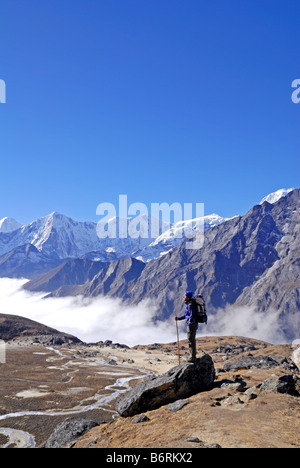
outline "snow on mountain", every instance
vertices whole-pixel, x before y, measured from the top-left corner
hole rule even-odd
[[[78,222],[54,211],[48,216],[38,219],[27,225],[22,226],[15,224],[17,230],[0,232],[0,255],[4,255],[19,246],[32,243],[40,252],[57,259],[76,258],[86,257],[91,260],[111,261],[130,256],[148,261],[165,253],[177,246],[188,236],[192,233],[196,233],[203,224],[205,230],[226,220],[217,215],[212,215],[204,217],[201,224],[198,220],[183,221],[175,224],[171,224],[160,221],[152,216],[144,215],[125,219],[113,218],[104,223]],[[152,233],[159,233],[157,239]],[[2,225],[8,226],[8,223]]]
[[[119,233],[120,223],[124,223],[124,228],[128,233],[128,237],[124,239],[118,237],[114,239],[108,237],[102,240],[102,249],[97,252],[92,252],[88,253],[87,257],[92,260],[96,260],[107,261],[108,256],[113,260],[130,256],[142,261],[147,262],[167,253],[172,249],[180,245],[187,237],[191,237],[201,230],[205,230],[227,220],[215,214],[201,218],[190,220],[181,221],[174,224],[160,221],[154,217],[145,215],[135,217],[122,220],[117,218],[113,218],[107,223],[106,230],[111,234]],[[152,232],[160,232],[158,237],[154,238]],[[98,225],[97,231],[103,231]],[[105,249],[105,257],[102,256]]]
[[[33,244],[38,250],[54,257],[62,259],[72,257],[79,257],[88,251],[100,248],[100,240],[96,234],[96,223],[75,222],[72,219],[58,213],[54,212],[27,225],[25,225],[16,231],[8,233],[0,233],[0,256],[19,246],[27,244]]]
[[[33,244],[39,251],[58,259],[75,258],[80,258],[84,256],[93,260],[110,261],[129,256],[133,256],[134,252],[142,250],[154,240],[151,236],[151,222],[162,231],[166,230],[169,226],[144,216],[122,220],[118,218],[113,218],[106,223],[78,222],[59,213],[54,212],[47,216],[36,220],[12,232],[0,233],[0,256],[5,254],[19,246],[27,244]]]
[[[23,236],[39,250],[49,255],[53,255],[59,258],[80,257],[91,250],[95,250],[101,246],[96,230],[96,224],[91,222],[80,222],[74,221],[70,218],[54,211],[48,216],[41,218],[22,228],[23,232]]]
[[[22,225],[15,220],[15,219],[7,217],[6,217],[0,220],[0,232],[7,233],[12,232],[20,228]]]
[[[76,221],[54,211],[48,216],[38,219],[27,225],[22,226],[11,218],[5,218],[0,221],[0,256],[4,255],[17,247],[29,244],[34,245],[39,251],[54,259],[83,258],[108,262],[127,257],[133,257],[146,262],[165,254],[182,243],[186,237],[190,237],[200,231],[205,231],[229,219],[213,214],[198,219],[181,221],[174,224],[164,223],[151,216],[145,215],[125,219],[113,218],[106,223],[80,222]],[[294,189],[282,189],[265,197],[261,202],[267,201],[273,203]]]
[[[212,214],[203,217],[190,220],[181,221],[173,225],[154,240],[149,246],[145,247],[142,251],[138,252],[133,256],[138,259],[146,262],[163,255],[170,251],[172,249],[178,246],[187,238],[191,238],[198,232],[204,232],[211,228],[228,220],[230,218],[223,218],[216,214]]]
[[[290,192],[296,189],[293,188],[287,189],[282,188],[284,189],[280,189],[268,195],[261,200],[260,204],[262,204],[265,202],[271,203],[272,204],[276,203],[279,199],[285,196]]]
[[[196,234],[200,230],[206,230],[227,220],[227,218],[223,218],[215,213],[211,215],[205,216],[202,218],[198,218],[190,220],[181,221],[175,224],[167,231],[163,233],[156,239],[152,245],[156,245],[160,243],[167,243],[174,239],[178,239],[179,243],[186,237],[191,237]]]
[[[142,215],[134,217],[121,219],[117,217],[112,218],[104,223],[98,222],[96,229],[101,245],[93,251],[86,252],[85,257],[91,260],[106,261],[112,261],[128,257],[136,257],[136,253],[142,251],[150,245],[156,239],[151,232],[157,232],[161,233],[169,229],[170,225],[161,221],[150,215]]]

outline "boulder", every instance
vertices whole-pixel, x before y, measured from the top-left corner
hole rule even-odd
[[[277,380],[269,378],[265,380],[262,384],[260,388],[260,392],[265,392],[269,393],[272,392],[284,393],[289,394],[295,396],[299,396],[297,388],[298,379],[296,375],[284,375]]]
[[[94,427],[99,426],[96,422],[89,419],[79,417],[77,418],[68,418],[56,427],[54,431],[47,441],[43,448],[61,448],[75,441],[79,437],[83,435]]]
[[[192,395],[209,389],[213,384],[215,377],[215,370],[212,358],[205,353],[201,358],[199,358],[193,363],[186,363],[171,369],[165,374],[145,380],[125,394],[117,403],[117,410],[121,417],[130,417],[148,411],[156,409],[162,406],[178,400],[186,398]]]
[[[249,369],[253,368],[258,369],[270,369],[278,367],[281,367],[288,370],[293,368],[294,364],[283,357],[273,356],[254,356],[250,353],[243,356],[235,361],[231,362],[226,362],[224,365],[224,371],[235,371],[241,369]]]

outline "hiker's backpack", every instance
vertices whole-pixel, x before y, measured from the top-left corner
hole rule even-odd
[[[203,323],[207,324],[208,317],[207,319],[207,317],[206,306],[202,294],[201,296],[200,294],[196,296],[195,301],[197,310],[196,319],[197,323]]]

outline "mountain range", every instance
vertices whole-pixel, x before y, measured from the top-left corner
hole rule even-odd
[[[72,295],[96,296],[103,295],[120,298],[129,305],[147,301],[157,306],[157,318],[167,317],[181,306],[182,296],[186,288],[204,294],[208,309],[212,314],[227,307],[238,312],[241,307],[249,307],[264,314],[275,313],[287,339],[299,338],[300,328],[300,264],[299,221],[300,189],[279,190],[266,197],[243,216],[225,219],[215,215],[207,216],[205,222],[204,245],[196,250],[186,249],[187,240],[173,235],[180,226],[173,225],[156,239],[98,239],[95,223],[79,223],[57,213],[53,213],[26,226],[22,226],[10,232],[0,232],[0,276],[29,278],[24,288],[31,291],[41,291],[56,297]]]
[[[13,251],[27,245],[34,246],[36,250],[30,248],[33,271],[34,264],[46,262],[47,257],[58,264],[70,258],[88,258],[95,261],[110,262],[121,258],[132,257],[147,262],[161,256],[181,244],[187,235],[191,236],[199,227],[198,220],[181,221],[175,224],[169,224],[159,221],[152,216],[141,216],[126,219],[127,229],[133,219],[140,228],[140,236],[134,238],[129,236],[124,239],[117,236],[113,237],[99,238],[97,232],[99,223],[75,221],[68,217],[53,211],[50,215],[38,219],[27,225],[23,225],[14,219],[6,217],[0,220],[0,262],[7,261],[1,257],[8,254],[11,262],[14,255],[19,256],[19,250]],[[202,220],[203,226],[205,231],[228,220],[216,214],[206,215]],[[274,203],[293,189],[282,189],[269,195],[262,200]],[[110,231],[113,224],[118,228],[119,218],[112,218],[107,222],[106,231]],[[155,238],[151,237],[151,229],[153,222],[160,235]],[[40,259],[34,256],[37,251],[46,256]],[[28,273],[31,277],[36,274],[28,268]],[[143,226],[148,227],[148,232],[143,232]],[[47,264],[45,271],[49,269]],[[0,276],[3,276],[1,269]]]
[[[79,222],[61,214],[54,212],[49,215],[23,226],[12,218],[3,218],[0,222],[0,276],[33,278],[39,274],[48,270],[72,258],[84,258],[99,262],[111,262],[122,258],[133,257],[145,262],[150,261],[166,253],[183,242],[185,235],[189,235],[197,226],[196,220],[183,221],[172,225],[157,220],[151,216],[142,216],[126,219],[127,233],[133,220],[140,228],[140,236],[134,237],[129,235],[125,238],[115,237],[100,238],[98,234],[99,224],[91,222]],[[202,221],[205,230],[223,222],[227,219],[214,214],[203,217]],[[119,218],[111,218],[104,229],[108,232],[112,229],[112,225],[116,225],[118,233]],[[151,239],[151,228],[154,222],[158,228],[159,236]],[[142,232],[145,226],[149,232]]]

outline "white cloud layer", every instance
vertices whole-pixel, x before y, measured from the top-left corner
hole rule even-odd
[[[278,317],[278,312],[274,311],[268,312],[259,312],[250,306],[238,307],[227,306],[226,308],[219,310],[217,314],[213,317],[213,322],[209,328],[209,334],[215,335],[232,336],[240,336],[253,338],[275,344],[284,343],[286,342],[286,338],[283,331],[282,331]]]
[[[117,299],[102,297],[92,299],[79,297],[53,298],[43,299],[43,294],[26,292],[22,287],[26,280],[19,280],[3,278],[0,281],[0,312],[4,314],[11,314],[23,316],[59,330],[76,336],[86,342],[93,342],[109,340],[133,346],[138,344],[165,343],[173,342],[177,340],[174,316],[166,320],[156,320],[157,309],[148,302],[143,302],[136,306],[126,306]],[[221,310],[214,316],[209,316],[209,326],[201,325],[198,332],[198,336],[239,336],[250,337],[273,343],[282,343],[286,341],[279,325],[277,313],[258,313],[247,307],[237,308],[228,308]],[[184,323],[179,322],[180,339],[186,339]]]
[[[109,340],[133,346],[137,344],[148,344],[156,342],[170,342],[176,339],[175,325],[173,320],[155,322],[156,309],[145,303],[135,306],[123,306],[120,300],[105,297],[101,297],[92,299],[79,297],[49,298],[43,299],[44,294],[36,293],[31,293],[22,289],[22,285],[27,281],[3,278],[0,281],[0,295],[1,313],[19,315],[36,321],[59,330],[76,336],[86,342],[93,342]]]

